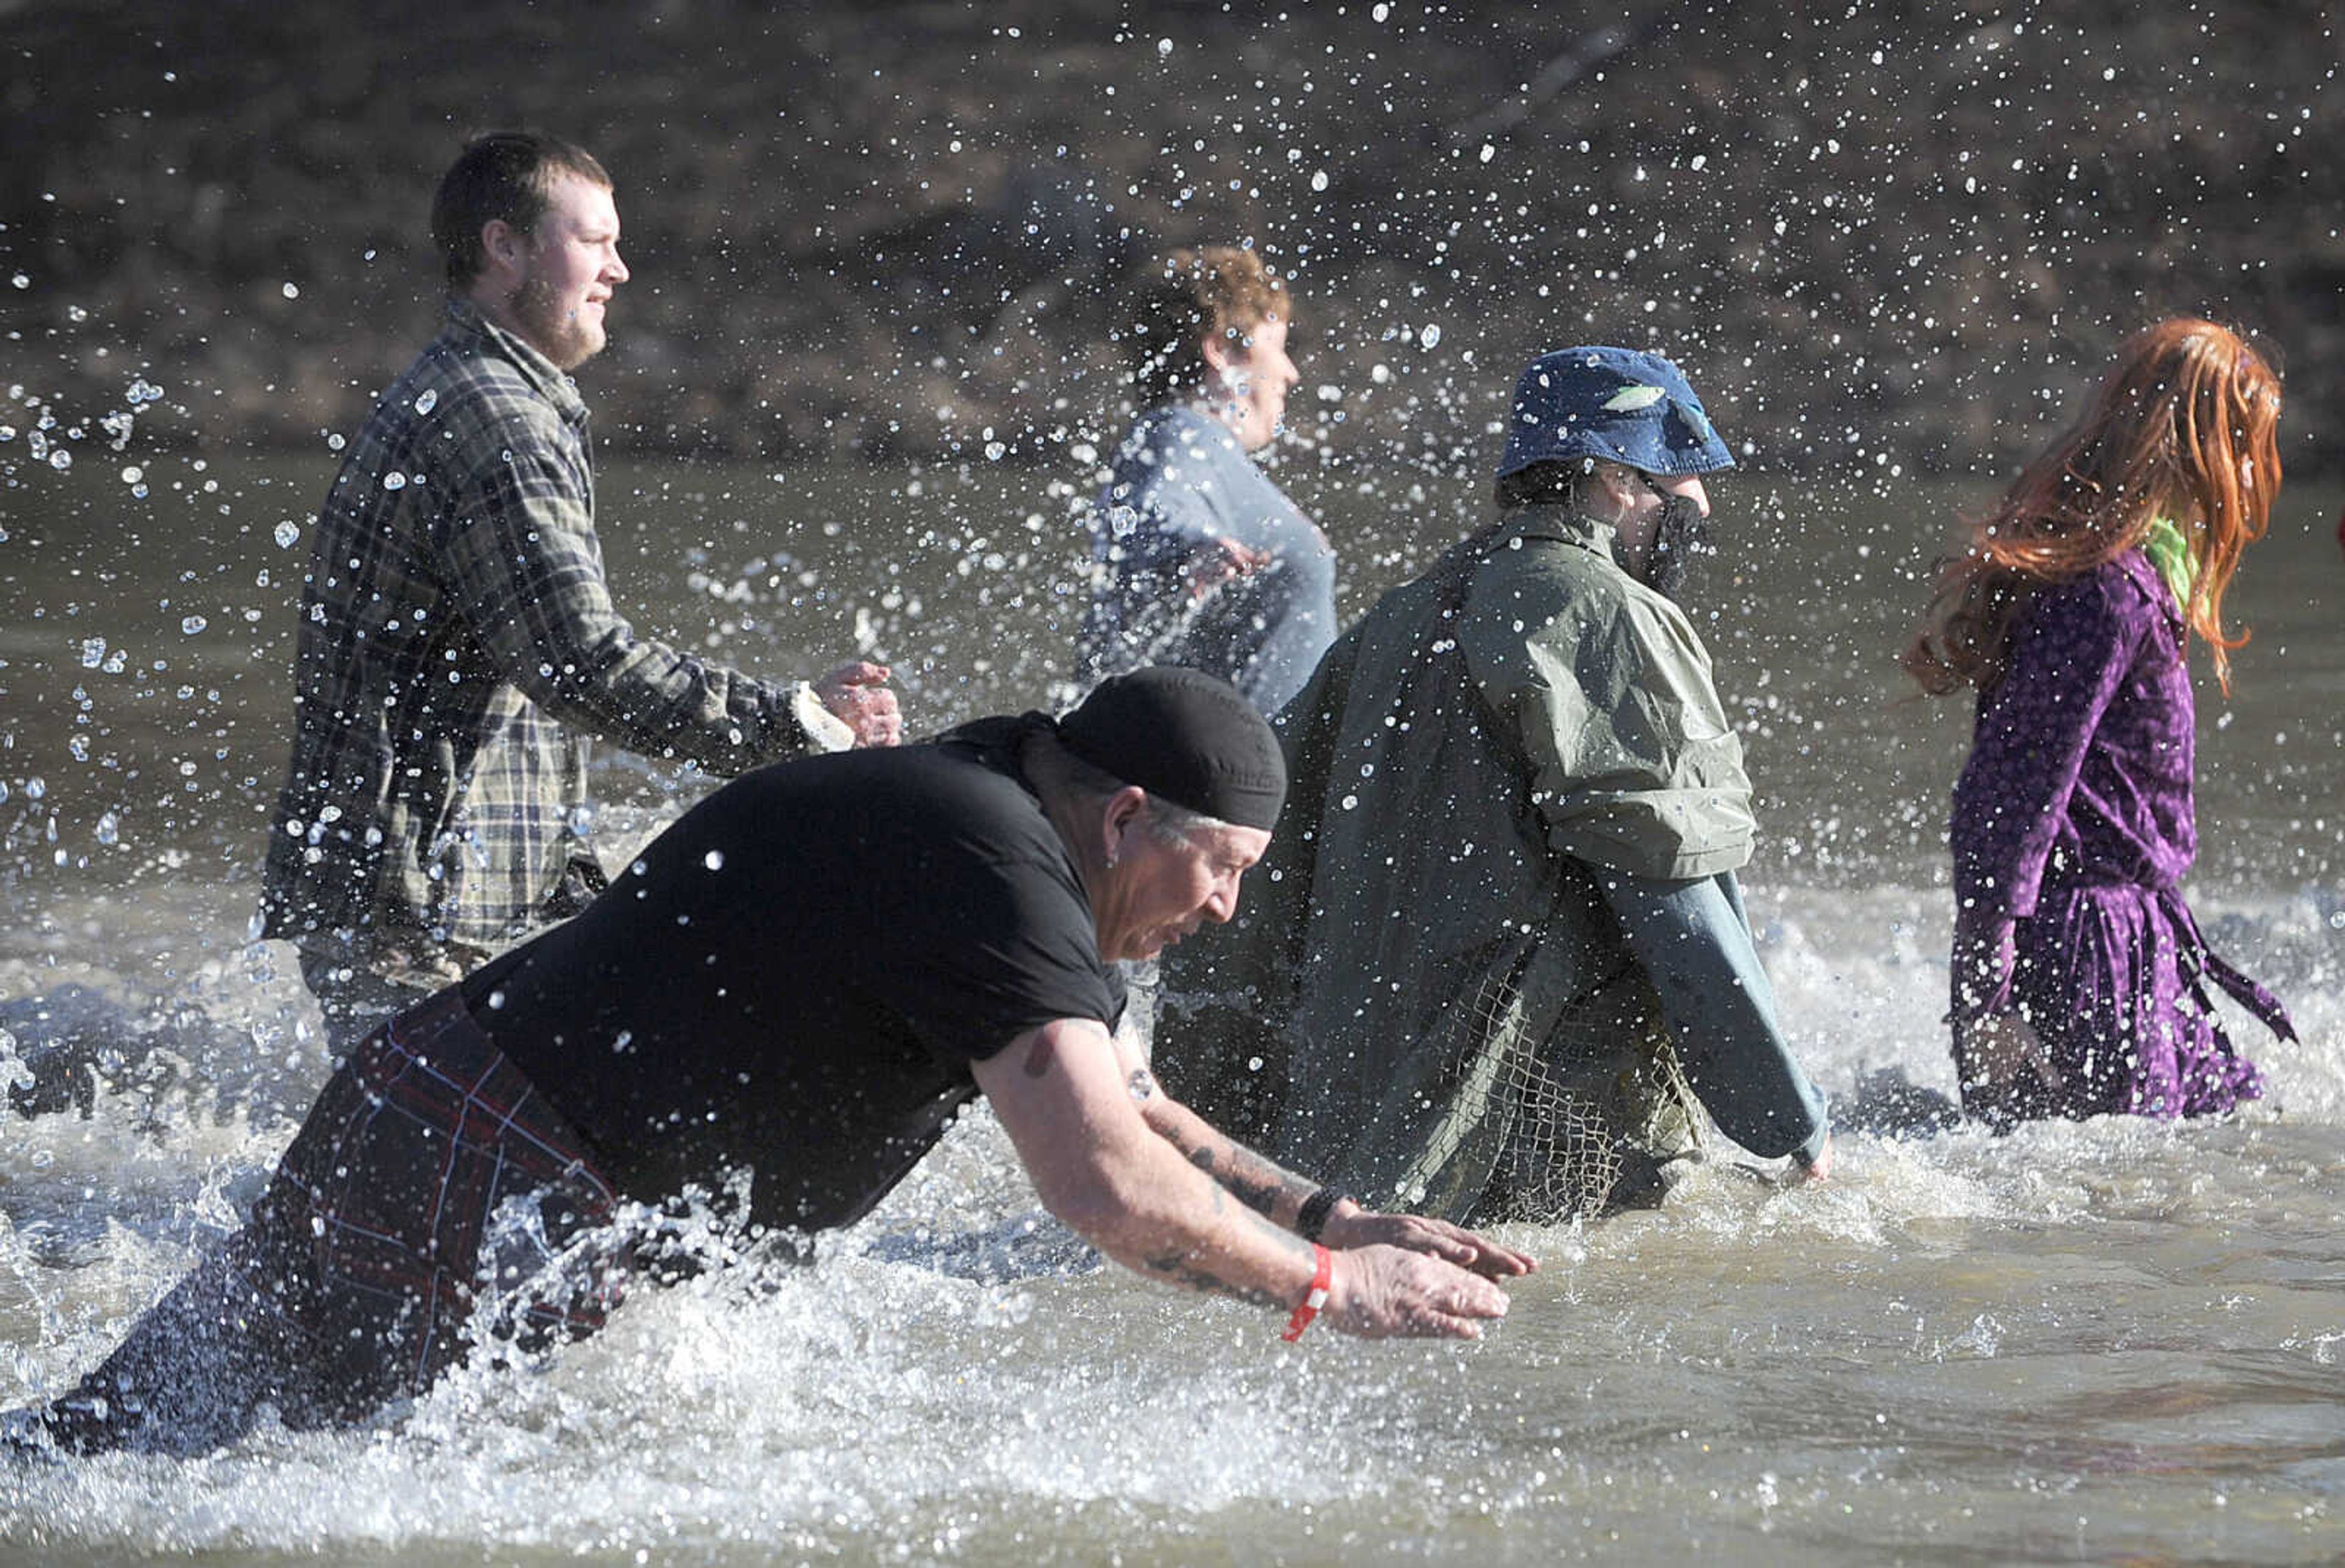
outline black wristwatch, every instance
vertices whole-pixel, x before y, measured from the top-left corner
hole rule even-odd
[[[1350,1195],[1330,1186],[1322,1186],[1302,1203],[1297,1212],[1295,1229],[1299,1235],[1314,1242],[1319,1241],[1325,1226],[1336,1204],[1350,1199]]]

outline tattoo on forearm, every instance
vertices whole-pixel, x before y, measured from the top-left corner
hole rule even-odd
[[[1194,1264],[1179,1253],[1142,1259],[1143,1265],[1148,1271],[1170,1282],[1203,1292],[1223,1296],[1257,1305],[1274,1307],[1284,1304],[1276,1295],[1258,1288],[1242,1287],[1223,1280]]]
[[[1249,1180],[1235,1170],[1221,1179],[1234,1196],[1250,1209],[1266,1217],[1274,1213],[1280,1195],[1280,1189],[1276,1184]]]
[[[1173,1139],[1194,1168],[1202,1171],[1254,1211],[1266,1217],[1275,1214],[1282,1199],[1290,1198],[1297,1206],[1317,1188],[1307,1182],[1237,1144],[1219,1148],[1203,1141],[1188,1147]]]

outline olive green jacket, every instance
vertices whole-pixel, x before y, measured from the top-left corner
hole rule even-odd
[[[1474,1207],[1500,1159],[1508,1051],[1572,1034],[1634,1052],[1651,1030],[1652,996],[1595,880],[1609,870],[1650,879],[1704,878],[1744,864],[1755,835],[1740,744],[1717,696],[1706,650],[1680,610],[1614,563],[1610,529],[1551,507],[1520,511],[1451,549],[1428,572],[1390,592],[1340,641],[1277,721],[1292,778],[1285,813],[1233,924],[1202,932],[1168,956],[1155,1060],[1169,1087],[1219,1126],[1376,1203],[1461,1215]]]

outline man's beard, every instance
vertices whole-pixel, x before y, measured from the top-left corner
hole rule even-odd
[[[510,296],[508,309],[523,337],[562,370],[573,370],[603,349],[606,341],[601,329],[568,309],[535,275],[525,277]]]
[[[1695,556],[1712,553],[1708,521],[1692,496],[1669,494],[1659,516],[1644,576],[1646,584],[1674,602],[1680,602]]]

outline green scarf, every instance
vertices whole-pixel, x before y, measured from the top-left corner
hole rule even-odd
[[[2170,520],[2162,517],[2152,520],[2142,540],[2141,548],[2174,595],[2178,605],[2188,608],[2198,566],[2181,528]]]

